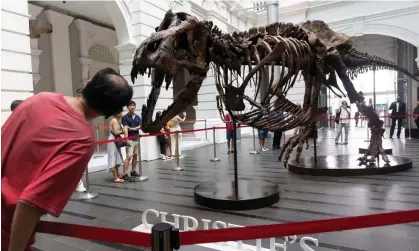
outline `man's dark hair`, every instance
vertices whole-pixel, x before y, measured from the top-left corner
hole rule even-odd
[[[90,81],[81,92],[83,97],[86,100],[88,107],[102,114],[107,118],[122,111],[124,106],[125,106],[131,101],[133,94],[133,89],[124,78],[111,68],[105,68],[96,73]]]
[[[135,102],[131,100],[128,104],[127,107],[131,105],[137,106],[136,105],[136,103]]]
[[[11,104],[10,108],[12,112],[13,111],[17,108],[18,104],[19,105],[24,101],[22,100],[14,100]]]

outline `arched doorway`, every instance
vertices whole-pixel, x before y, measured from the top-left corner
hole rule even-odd
[[[35,93],[42,91],[51,91],[63,93],[67,95],[80,95],[75,91],[83,86],[100,68],[110,67],[120,72],[120,74],[129,79],[129,68],[123,66],[122,62],[132,61],[132,54],[135,48],[133,41],[131,18],[127,2],[120,0],[112,1],[74,1],[34,2],[29,3],[29,13],[33,19],[41,19],[46,20],[52,24],[54,31],[50,34],[42,34],[40,38],[31,40],[32,54],[32,63],[34,71],[34,87]],[[108,125],[108,121],[101,117],[91,121],[91,126],[101,126]],[[101,140],[108,137],[108,130],[102,128],[99,132],[98,138]],[[107,146],[102,146],[100,150],[105,150]]]

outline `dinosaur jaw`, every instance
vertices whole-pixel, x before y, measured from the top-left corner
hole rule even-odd
[[[154,110],[154,106],[148,107],[145,105],[143,105],[142,115],[143,117],[142,129],[144,132],[152,134],[159,133],[163,127],[167,124],[168,121],[180,113],[185,111],[185,110],[194,100],[197,95],[202,83],[206,76],[198,74],[191,73],[191,80],[184,86],[182,90],[174,99],[173,103],[166,109],[161,112],[159,116],[157,114],[154,121],[149,114],[152,114]],[[150,95],[150,97],[153,93],[153,90]],[[154,101],[154,105],[157,103]]]

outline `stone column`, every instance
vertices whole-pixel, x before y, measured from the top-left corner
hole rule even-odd
[[[34,86],[38,83],[41,78],[40,74],[39,73],[39,62],[40,58],[39,58],[42,52],[43,51],[39,49],[38,41],[39,42],[38,38],[32,38],[30,42],[31,44],[31,54],[32,66],[33,82]],[[37,16],[40,14],[43,9],[44,8],[35,5],[29,4],[28,7],[30,18],[30,20],[36,20]]]
[[[69,24],[72,22],[73,18],[53,11],[48,9],[45,13],[47,17],[53,26],[53,32],[50,34],[51,38],[51,46],[53,67],[53,71],[55,92],[62,93],[65,95],[73,96],[72,80],[71,63],[70,51],[69,34]]]
[[[196,119],[206,119],[209,121],[213,121],[208,123],[208,127],[214,126],[218,126],[220,119],[216,103],[216,97],[218,93],[216,89],[214,72],[210,69],[207,74],[207,77],[204,81],[200,90],[197,99],[199,104],[195,106],[196,114]],[[216,0],[206,0],[202,2],[202,6],[206,11],[206,19],[213,22],[214,26],[216,25],[218,28],[224,32],[227,32],[227,23],[229,19],[227,15],[226,5],[222,1]],[[202,138],[202,136],[198,136]],[[208,137],[211,138],[212,136]]]
[[[83,20],[78,19],[74,21],[74,22],[79,31],[80,54],[79,61],[81,65],[81,72],[83,85],[85,85],[89,79],[89,71],[92,60],[90,58],[88,53],[91,46],[92,42],[89,35],[89,29],[91,24]]]
[[[79,58],[79,61],[81,65],[81,70],[82,80],[83,86],[85,86],[87,82],[90,78],[89,77],[89,73],[90,65],[92,61],[90,58],[84,57],[83,56]]]

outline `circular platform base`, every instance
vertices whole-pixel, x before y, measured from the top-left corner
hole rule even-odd
[[[392,148],[386,148],[388,149],[384,149],[385,153],[389,155],[393,154],[392,153]],[[365,154],[367,150],[367,148],[359,148],[359,154]]]
[[[289,161],[288,166],[288,170],[294,173],[318,176],[343,176],[366,175],[386,174],[404,171],[412,168],[412,160],[402,157],[388,156],[390,163],[385,163],[380,157],[375,163],[367,164],[362,164],[357,159],[362,155],[332,155],[330,156],[317,156],[317,164],[315,164],[314,157],[300,158],[299,163],[294,160]]]
[[[279,201],[280,195],[280,191],[278,185],[263,180],[239,179],[238,184],[237,195],[236,190],[235,182],[230,180],[212,181],[205,182],[198,185],[194,188],[194,192],[195,202],[200,205],[210,208],[224,210],[250,210],[262,208],[270,206]]]

